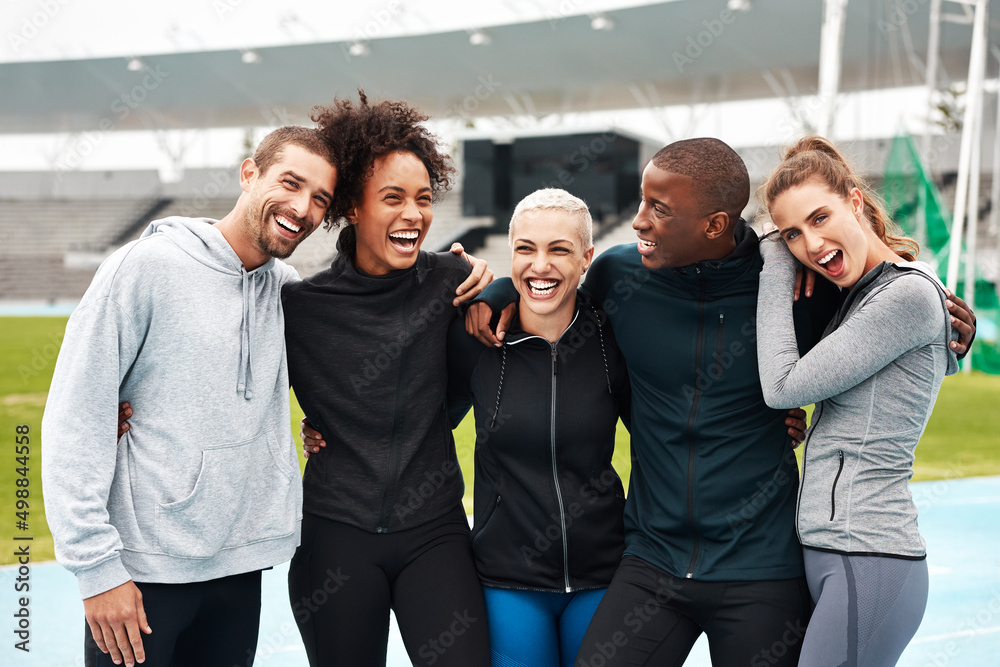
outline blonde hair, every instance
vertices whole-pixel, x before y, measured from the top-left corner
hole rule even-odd
[[[858,188],[862,195],[865,218],[878,238],[896,254],[907,261],[914,261],[919,251],[919,243],[903,235],[889,218],[879,197],[854,171],[840,152],[827,139],[817,136],[806,136],[786,150],[779,165],[764,184],[758,190],[758,198],[766,209],[770,210],[772,203],[780,194],[813,178],[819,179],[833,192],[847,199],[852,188]]]
[[[509,226],[508,235],[509,245],[513,245],[513,231],[516,220],[524,213],[536,210],[554,210],[567,212],[577,223],[580,237],[583,244],[582,250],[586,251],[593,246],[593,221],[587,204],[581,199],[562,189],[554,188],[544,188],[535,191],[522,199],[514,209]]]

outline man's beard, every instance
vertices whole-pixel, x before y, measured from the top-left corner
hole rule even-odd
[[[269,234],[270,228],[270,220],[274,214],[282,215],[304,229],[306,226],[305,222],[290,214],[281,212],[276,209],[270,208],[262,210],[254,221],[253,212],[259,208],[251,205],[248,214],[243,221],[258,251],[268,256],[282,260],[289,257],[308,233],[303,231],[301,236],[295,240],[287,239]]]

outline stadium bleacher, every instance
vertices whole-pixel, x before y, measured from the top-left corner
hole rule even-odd
[[[0,302],[70,303],[81,299],[100,262],[119,246],[139,237],[150,220],[175,215],[218,219],[230,211],[240,191],[232,169],[190,169],[178,183],[161,183],[155,171],[113,172],[75,172],[61,175],[48,172],[0,173]],[[459,193],[451,192],[436,205],[434,221],[423,246],[429,250],[444,250],[472,228],[493,225],[492,217],[462,217]],[[304,277],[327,267],[336,252],[337,230],[319,230],[301,244],[289,261]]]

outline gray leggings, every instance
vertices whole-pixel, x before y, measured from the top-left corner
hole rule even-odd
[[[807,549],[804,550],[805,571],[810,593],[816,605],[804,638],[799,667],[893,667],[918,628],[924,613],[928,592],[928,574],[926,561],[872,556],[850,556]]]

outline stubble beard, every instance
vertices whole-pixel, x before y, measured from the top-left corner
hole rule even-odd
[[[305,235],[295,240],[288,240],[269,234],[272,214],[277,213],[276,209],[270,207],[264,208],[253,202],[244,218],[244,227],[259,252],[267,256],[283,260],[289,257],[305,237]],[[301,224],[299,220],[293,216],[285,214],[289,219]]]

